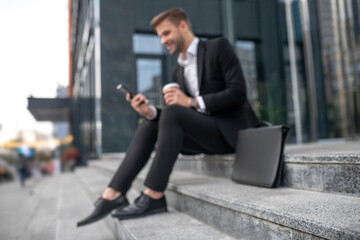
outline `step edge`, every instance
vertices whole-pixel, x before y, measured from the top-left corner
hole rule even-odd
[[[122,237],[126,236],[126,239],[132,239],[134,240],[139,239],[131,233],[135,231],[134,230],[128,229],[127,226],[117,219],[116,219],[109,216],[106,218],[110,218],[106,220],[116,223],[117,229],[117,236],[120,236],[119,233],[121,230],[121,235]],[[192,219],[196,221],[199,226],[207,227],[212,228],[220,234],[222,234],[229,239],[236,239],[226,233],[223,232],[218,229],[211,226],[187,214],[177,210],[170,207],[169,210],[176,214],[180,217],[183,218],[187,218],[184,220],[187,220]],[[97,193],[88,187],[85,191],[85,189],[83,190],[88,193],[85,194],[92,197],[97,197]],[[84,185],[85,184],[82,179],[79,179],[82,183],[83,184],[82,188],[86,188]],[[101,180],[101,182],[106,182],[105,178],[104,180]],[[110,228],[110,231],[114,234],[112,230]],[[97,174],[102,175],[102,172]],[[122,230],[119,229],[120,226]],[[126,233],[124,236],[124,232]],[[116,239],[120,239],[122,238],[118,238]]]
[[[223,207],[228,208],[234,211],[239,212],[246,214],[272,222],[276,224],[286,226],[294,229],[301,230],[297,228],[295,223],[290,225],[284,222],[286,221],[277,221],[276,218],[282,219],[286,216],[288,222],[299,222],[299,223],[303,222],[312,224],[318,229],[332,229],[340,232],[347,233],[354,237],[354,232],[348,229],[340,227],[333,227],[325,225],[320,222],[316,223],[312,222],[308,219],[304,219],[296,217],[291,217],[291,215],[287,216],[283,214],[279,213],[274,213],[274,211],[268,211],[253,206],[248,204],[237,204],[237,207],[240,207],[242,210],[226,205],[219,205],[217,201],[213,199],[208,196],[205,198],[199,198],[197,194],[187,190],[188,189],[177,186],[170,181],[168,187],[169,190],[177,191],[181,194],[185,194],[191,197]],[[111,167],[106,165],[107,169],[103,168],[105,166],[99,166],[111,174],[115,171],[109,168]],[[313,192],[315,191],[304,190],[300,189],[287,188],[283,189],[289,189],[297,191]],[[137,178],[141,181],[145,180],[144,174],[139,174]],[[264,218],[261,216],[265,213],[270,213],[271,218]],[[342,195],[335,194],[339,196],[343,197],[358,198],[354,196]],[[332,193],[316,192],[322,194],[328,194],[332,195]],[[246,209],[251,209],[251,211],[246,211]],[[308,232],[305,228],[303,232]],[[360,232],[356,232],[360,237]],[[212,199],[212,201],[208,201],[208,199]],[[207,175],[203,177],[208,177]],[[256,213],[251,213],[254,211]],[[256,212],[261,212],[257,214]]]

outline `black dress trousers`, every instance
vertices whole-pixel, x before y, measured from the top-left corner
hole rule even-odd
[[[139,126],[131,142],[124,159],[108,186],[125,194],[129,189],[133,181],[137,175],[146,164],[156,144],[156,153],[145,182],[145,186],[153,190],[163,192],[166,188],[173,167],[179,153],[190,154],[198,153],[215,154],[223,154],[235,152],[234,150],[227,142],[219,130],[213,117],[198,112],[198,111],[177,105],[168,105],[159,113],[161,115],[155,120],[150,121],[146,120]]]

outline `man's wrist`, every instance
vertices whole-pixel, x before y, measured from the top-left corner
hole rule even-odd
[[[149,105],[149,109],[147,113],[146,112],[145,116],[148,120],[152,120],[156,118],[157,114],[157,111],[155,107],[151,105]]]
[[[199,104],[197,100],[197,98],[190,98],[189,100],[189,104],[190,108],[198,109],[199,108]]]
[[[201,112],[206,112],[206,106],[202,96],[197,96],[199,97],[196,97],[198,103],[198,107],[199,106],[197,110]]]

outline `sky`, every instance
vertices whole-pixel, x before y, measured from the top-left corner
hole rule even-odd
[[[27,108],[27,98],[31,95],[37,98],[52,98],[56,96],[56,90],[58,85],[67,86],[69,81],[68,72],[68,0],[0,0],[0,125],[2,125],[0,132],[0,143],[16,138],[19,130],[34,130],[43,134],[51,134],[53,130],[52,122],[37,122]]]

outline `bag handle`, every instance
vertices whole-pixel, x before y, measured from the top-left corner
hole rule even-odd
[[[261,121],[254,127],[257,128],[261,127],[265,127],[274,126],[269,122],[265,121]]]

